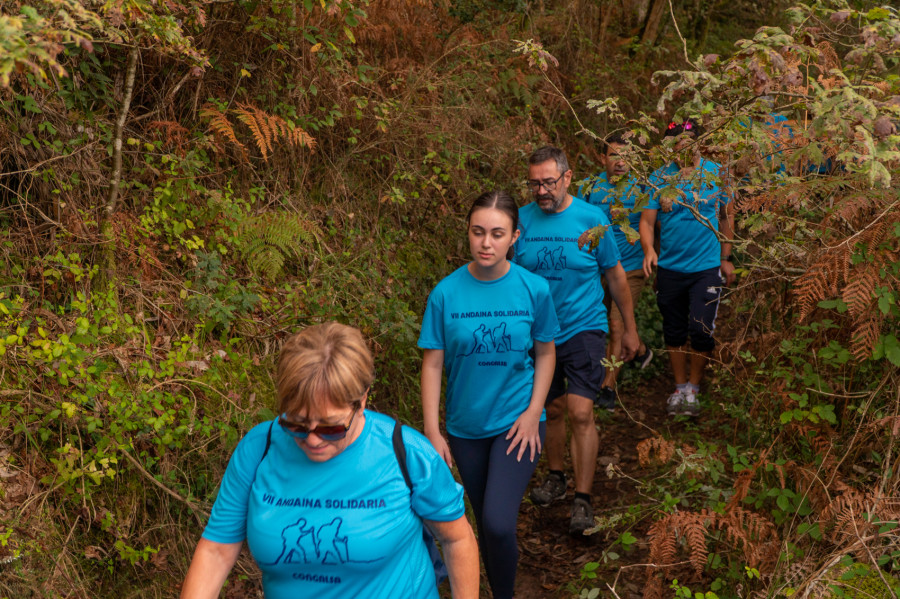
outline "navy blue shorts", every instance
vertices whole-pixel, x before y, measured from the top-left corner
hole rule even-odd
[[[591,330],[578,333],[563,343],[556,345],[556,367],[546,402],[548,404],[553,400],[568,393],[592,399],[598,394],[605,376],[605,369],[602,363],[606,353],[606,333],[601,330]]]
[[[716,347],[713,335],[722,289],[724,284],[718,266],[698,273],[682,273],[658,267],[657,282],[657,302],[663,321],[663,332],[665,344],[672,347],[680,347],[685,345],[689,336],[692,349],[701,352],[711,351]]]

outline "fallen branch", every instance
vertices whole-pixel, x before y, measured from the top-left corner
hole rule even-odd
[[[198,512],[208,516],[209,512],[201,507],[185,498],[162,483],[152,475],[126,450],[121,453],[149,480],[156,486],[167,494],[188,506],[192,511],[200,526],[203,527],[204,523]]]

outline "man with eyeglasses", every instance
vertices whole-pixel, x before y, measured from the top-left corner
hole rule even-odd
[[[730,197],[722,187],[720,165],[702,157],[696,139],[702,133],[696,122],[671,122],[663,136],[675,139],[673,160],[653,173],[648,182],[652,189],[650,201],[641,216],[639,231],[644,254],[643,270],[646,276],[651,276],[653,267],[657,266],[657,303],[662,316],[664,340],[674,376],[675,390],[668,398],[666,409],[669,416],[697,416],[701,410],[697,396],[705,367],[715,346],[713,332],[723,284],[730,285],[735,279],[730,242],[720,242],[719,233],[725,240],[733,238],[734,218]],[[658,255],[653,246],[655,225],[658,218],[660,226],[660,250]],[[689,338],[691,349],[689,370],[687,346]]]
[[[575,482],[575,493],[569,529],[571,534],[580,534],[594,524],[591,494],[599,447],[599,437],[594,421],[593,406],[604,377],[603,361],[608,327],[600,275],[605,272],[611,294],[623,315],[624,323],[622,359],[629,360],[634,356],[639,344],[631,297],[615,240],[612,234],[604,235],[597,247],[592,249],[578,240],[582,233],[598,225],[611,225],[603,211],[567,193],[573,176],[564,151],[547,145],[535,151],[529,158],[527,186],[535,200],[520,209],[520,236],[516,244],[515,262],[548,280],[561,329],[561,335],[556,339],[556,367],[546,402],[547,420],[546,448],[549,470],[546,480],[531,492],[532,501],[539,506],[566,497],[567,487],[564,466],[566,443],[566,415],[572,428],[571,449]]]

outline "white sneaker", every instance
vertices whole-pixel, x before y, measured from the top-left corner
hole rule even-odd
[[[695,394],[691,391],[682,392],[682,399],[679,414],[684,416],[693,417],[699,416],[700,411],[700,404]]]
[[[677,390],[668,397],[667,402],[666,411],[669,416],[676,416],[682,414],[682,404],[684,400],[684,392],[681,390]],[[696,398],[694,398],[695,402]]]

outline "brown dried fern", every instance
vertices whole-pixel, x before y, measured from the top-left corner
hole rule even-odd
[[[305,147],[311,151],[315,150],[316,140],[302,129],[278,116],[269,114],[251,105],[245,104],[238,104],[238,108],[231,111],[237,118],[241,122],[247,126],[264,161],[268,161],[269,157],[275,153],[275,144],[277,139],[282,139],[292,146],[299,148]],[[238,139],[234,129],[227,115],[208,103],[200,112],[201,116],[209,119],[211,128],[218,134],[239,147],[246,158],[246,148]]]
[[[858,275],[851,278],[843,290],[842,299],[847,305],[851,315],[857,318],[863,316],[874,301],[874,293],[878,280],[877,274],[870,268],[863,268],[860,273],[856,268],[853,272]]]
[[[233,127],[225,114],[211,104],[206,104],[200,111],[200,117],[209,119],[211,128],[214,132],[237,146],[241,151],[242,155],[246,156],[246,147],[238,140]]]
[[[818,64],[824,73],[828,73],[833,69],[841,69],[841,62],[837,55],[837,54],[832,45],[828,41],[824,41],[817,44],[816,47],[819,53],[819,57]]]
[[[650,561],[656,568],[662,568],[665,574],[674,561],[677,553],[677,539],[672,528],[672,521],[673,517],[680,516],[681,512],[668,515],[662,519],[657,521],[652,524],[648,532],[648,536],[650,551]]]
[[[650,562],[657,572],[650,575],[644,590],[644,598],[660,597],[660,587],[675,565],[680,543],[684,544],[693,571],[699,578],[705,568],[708,555],[707,533],[712,529],[722,533],[720,539],[741,551],[748,565],[766,573],[773,571],[779,555],[781,540],[773,523],[759,514],[737,507],[727,509],[723,515],[706,509],[699,513],[687,512],[672,513],[652,524],[648,532],[650,548]]]
[[[147,128],[163,134],[163,138],[165,143],[177,149],[181,149],[187,142],[189,134],[188,130],[180,124],[174,121],[156,120],[148,123]]]
[[[265,125],[265,121],[257,121],[257,111],[252,107],[239,104],[239,108],[235,110],[238,119],[246,125],[250,130],[264,161],[268,161],[268,155],[271,149],[264,130]],[[269,134],[268,138],[271,138],[271,134]]]
[[[836,497],[820,515],[821,520],[825,526],[833,525],[830,537],[834,542],[851,541],[868,534],[875,528],[872,522],[871,507],[874,503],[874,496],[849,488],[847,491]]]
[[[689,560],[697,577],[701,576],[706,564],[709,551],[706,542],[706,520],[701,517],[695,517],[690,519],[686,519],[683,525],[683,535],[687,543],[689,551]]]
[[[663,576],[658,574],[656,575],[651,575],[644,587],[642,599],[662,599],[666,597],[665,592],[665,588]]]
[[[655,461],[657,464],[664,464],[669,462],[675,454],[676,448],[675,442],[661,437],[654,437],[645,439],[638,443],[636,447],[640,465],[645,468]]]
[[[842,281],[848,280],[851,261],[851,252],[848,244],[843,243],[819,253],[806,273],[797,278],[794,284],[794,293],[796,301],[800,308],[800,321],[803,322],[815,309],[818,303],[826,298],[836,296],[840,291]]]
[[[733,485],[733,493],[725,509],[733,509],[739,506],[746,497],[748,493],[755,474],[755,469],[746,469],[737,476]]]
[[[818,263],[813,266],[804,274],[799,277],[794,283],[794,290],[795,300],[800,309],[799,317],[801,323],[815,310],[819,301],[824,300],[828,294],[828,281],[827,274],[824,263]]]
[[[874,310],[870,312],[868,317],[859,320],[853,331],[851,345],[851,352],[857,361],[863,361],[871,356],[880,337],[881,331],[881,320],[879,312]]]

